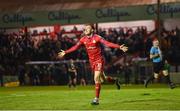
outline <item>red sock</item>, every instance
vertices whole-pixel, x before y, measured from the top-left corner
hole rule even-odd
[[[95,86],[96,94],[96,98],[99,98],[101,88],[101,84],[100,83],[96,83]]]
[[[114,83],[115,79],[109,76],[106,76],[106,80],[111,83]]]

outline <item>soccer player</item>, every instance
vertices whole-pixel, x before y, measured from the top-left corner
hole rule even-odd
[[[115,44],[107,41],[100,36],[96,34],[94,34],[94,27],[92,25],[88,24],[87,26],[86,24],[84,31],[84,35],[77,44],[72,47],[69,49],[65,51],[62,50],[62,51],[58,53],[58,57],[62,58],[63,56],[76,50],[80,48],[80,46],[84,45],[88,54],[89,58],[89,60],[91,67],[94,72],[95,91],[96,92],[95,97],[91,103],[93,105],[98,105],[99,103],[99,98],[101,87],[101,83],[105,80],[109,81],[107,82],[112,82],[116,83],[118,89],[120,89],[120,84],[118,79],[117,78],[113,78],[109,76],[105,76],[104,71],[104,60],[102,54],[101,48],[100,45],[101,43],[109,47],[114,48],[118,48],[124,52],[126,52],[128,49],[129,48],[123,45],[125,44],[121,45]]]
[[[67,64],[68,72],[69,83],[68,84],[68,85],[70,89],[73,84],[74,89],[76,87],[77,75],[77,71],[73,60],[71,58],[70,63]]]
[[[154,39],[153,41],[153,45],[150,50],[150,59],[152,59],[153,64],[154,74],[151,76],[146,80],[145,81],[145,85],[146,89],[149,82],[155,80],[153,79],[158,79],[159,75],[159,73],[161,73],[165,76],[166,80],[166,81],[171,89],[175,88],[175,85],[171,82],[167,68],[165,68],[165,65],[162,57],[162,53],[159,46],[159,42],[158,39]]]

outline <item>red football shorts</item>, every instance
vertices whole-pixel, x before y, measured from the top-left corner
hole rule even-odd
[[[103,71],[104,69],[104,61],[102,60],[99,60],[90,62],[91,63],[91,67],[93,71]]]

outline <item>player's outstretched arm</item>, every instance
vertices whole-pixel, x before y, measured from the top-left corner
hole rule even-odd
[[[124,52],[128,51],[128,47],[123,44],[124,45],[120,45],[107,41],[101,37],[99,35],[100,41],[100,42],[104,44],[109,47],[114,48],[118,48]]]
[[[63,50],[61,50],[58,54],[58,58],[62,58],[63,57],[67,54],[72,52],[78,50],[82,44],[83,43],[79,42],[77,44],[73,46],[69,49],[65,51]]]
[[[120,46],[120,50],[122,50],[124,52],[128,51],[128,47],[123,44],[121,45]]]

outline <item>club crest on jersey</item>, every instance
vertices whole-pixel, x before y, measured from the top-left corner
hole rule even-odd
[[[96,43],[95,39],[94,41],[93,39],[93,43]]]
[[[86,44],[86,42],[83,43]]]

